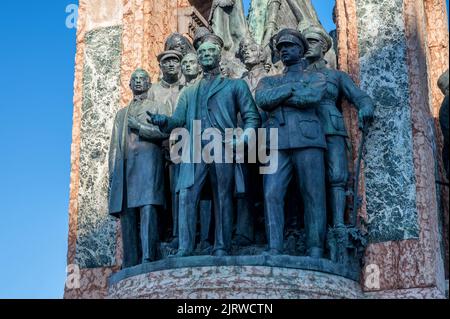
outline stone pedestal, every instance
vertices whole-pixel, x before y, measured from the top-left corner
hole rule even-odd
[[[255,299],[359,299],[364,297],[358,282],[339,276],[314,271],[279,267],[255,266],[208,266],[206,267],[193,267],[159,271],[137,274],[118,281],[113,276],[109,289],[108,298],[118,299]]]

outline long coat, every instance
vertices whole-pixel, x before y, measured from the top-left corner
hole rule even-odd
[[[201,119],[200,100],[205,101],[207,108],[207,112],[210,123],[224,134],[226,128],[237,128],[238,114],[240,113],[242,120],[244,129],[251,128],[257,129],[260,125],[260,117],[251,93],[245,81],[233,79],[229,79],[222,76],[217,76],[212,84],[207,97],[199,97],[199,89],[202,81],[199,81],[193,85],[182,90],[180,94],[175,112],[169,121],[165,131],[169,132],[178,127],[186,127],[190,134],[192,143],[194,138],[193,125],[193,121]],[[176,189],[178,191],[189,188],[194,184],[195,165],[191,153],[191,163],[181,162],[179,180]],[[236,176],[242,176],[239,165],[237,165]],[[236,185],[239,193],[244,189],[244,185]]]
[[[130,111],[130,106],[118,111],[115,118],[112,134],[109,156],[109,213],[117,217],[123,209],[123,200],[127,199],[126,207],[131,208],[149,205],[165,205],[164,186],[164,158],[161,146],[161,141],[168,138],[167,134],[161,132],[154,125],[146,124],[146,111],[165,113],[164,108],[158,108],[154,102],[145,99],[138,107],[136,116],[141,125],[141,130],[130,130],[128,126],[128,115]]]

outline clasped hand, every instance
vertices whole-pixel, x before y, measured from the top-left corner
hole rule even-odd
[[[154,114],[149,111],[146,112],[148,116],[147,121],[149,123],[157,126],[161,128],[162,127],[166,126],[168,121],[168,117],[165,115],[158,114]]]

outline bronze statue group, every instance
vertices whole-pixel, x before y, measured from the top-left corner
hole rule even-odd
[[[161,73],[159,82],[152,84],[148,72],[138,68],[131,77],[130,88],[133,92],[133,99],[128,106],[117,113],[112,134],[109,161],[110,174],[109,195],[109,213],[120,219],[123,245],[123,269],[167,257],[183,257],[206,254],[219,257],[245,253],[245,247],[264,247],[264,251],[257,251],[269,256],[288,254],[305,255],[315,259],[326,258],[341,263],[350,227],[345,217],[349,179],[347,133],[339,101],[345,97],[358,111],[360,128],[364,129],[374,117],[374,105],[369,96],[359,89],[348,75],[333,68],[324,57],[333,47],[333,41],[309,9],[301,6],[311,1],[268,1],[267,22],[262,37],[266,42],[258,42],[243,23],[242,2],[228,0],[214,2],[211,14],[211,29],[199,27],[192,42],[185,36],[174,32],[167,40],[164,51],[158,57]],[[215,162],[180,162],[171,157],[169,136],[174,129],[183,128],[194,135],[193,121],[201,121],[201,132],[214,128],[222,133],[228,128],[256,129],[261,128],[278,129],[277,170],[271,174],[260,175],[258,168],[262,164]],[[281,13],[290,8],[297,28],[286,28],[279,22]],[[295,236],[305,247],[288,250],[287,243],[290,236]],[[246,140],[235,137],[232,145],[247,144]],[[298,12],[310,14],[307,21]],[[300,3],[297,12],[291,3]],[[344,248],[335,246],[343,242]]]

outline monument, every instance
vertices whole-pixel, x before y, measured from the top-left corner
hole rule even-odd
[[[246,18],[239,0],[198,1],[186,0],[154,1],[80,0],[76,60],[71,183],[69,220],[68,275],[73,284],[66,284],[65,298],[156,298],[171,299],[194,298],[445,298],[448,288],[448,182],[443,155],[445,127],[439,125],[439,113],[444,100],[437,79],[448,69],[448,32],[445,2],[441,0],[335,0],[336,44],[323,28],[310,1],[277,0],[269,1],[253,0],[250,16]],[[186,156],[174,157],[174,131],[188,133]],[[200,147],[211,152],[195,161],[196,137],[219,136],[219,144],[200,139]],[[251,163],[252,137],[258,135],[255,145],[265,151]],[[336,47],[337,67],[324,56]],[[210,203],[209,219],[201,211],[201,202]],[[223,72],[227,65],[237,65],[242,72]],[[271,162],[262,155],[276,160],[275,171],[268,172]],[[227,129],[234,129],[235,136],[227,140]],[[251,232],[246,241],[232,239]],[[244,168],[253,164],[250,175]],[[291,196],[298,200],[290,206]]]

